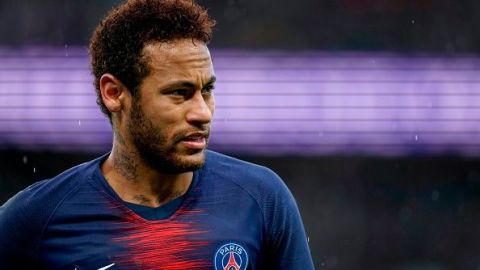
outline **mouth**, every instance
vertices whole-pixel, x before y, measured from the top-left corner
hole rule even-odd
[[[189,134],[182,139],[180,141],[181,145],[189,149],[193,149],[198,150],[204,149],[206,147],[208,134],[207,132],[195,132]]]

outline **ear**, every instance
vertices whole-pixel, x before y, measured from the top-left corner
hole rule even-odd
[[[125,103],[125,99],[127,95],[125,86],[112,74],[107,73],[102,75],[99,82],[99,87],[103,102],[110,112],[114,113],[120,111],[124,107]]]

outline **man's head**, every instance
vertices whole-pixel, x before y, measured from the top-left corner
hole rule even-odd
[[[103,112],[111,120],[111,113],[103,102],[100,91],[99,82],[102,75],[106,73],[110,73],[120,80],[134,96],[137,91],[142,79],[149,74],[148,59],[143,56],[143,50],[146,45],[157,42],[166,42],[178,39],[190,39],[200,41],[206,44],[210,41],[213,27],[216,22],[208,17],[206,10],[198,5],[192,0],[129,0],[109,12],[107,16],[99,25],[93,34],[90,45],[90,51],[92,72],[95,78],[95,84],[97,95],[97,102]]]
[[[133,149],[152,168],[170,173],[177,173],[194,170],[204,164],[204,154],[214,110],[213,90],[215,79],[210,55],[206,45],[209,40],[214,23],[202,8],[189,0],[131,0],[113,10],[94,32],[90,47],[91,59],[97,94],[97,102],[110,119],[116,134],[116,141]]]

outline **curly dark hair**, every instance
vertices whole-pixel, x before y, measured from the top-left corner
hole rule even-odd
[[[189,38],[207,43],[211,40],[212,29],[216,22],[208,16],[207,11],[192,0],[129,0],[110,11],[106,17],[97,27],[92,36],[89,49],[92,72],[95,78],[95,84],[97,96],[97,103],[111,122],[111,113],[104,104],[99,90],[99,80],[103,74],[110,73],[116,77],[126,86],[133,96],[137,96],[138,89],[142,81],[149,73],[148,61],[142,54],[143,48],[151,42],[165,42],[180,38]]]

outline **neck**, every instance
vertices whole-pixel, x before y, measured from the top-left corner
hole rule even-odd
[[[158,207],[184,194],[190,185],[193,177],[193,172],[189,172],[177,174],[169,174],[160,172],[149,166],[140,156],[137,151],[125,144],[115,142],[110,154],[106,161],[102,164],[101,169],[108,183],[121,199],[128,202],[153,207]]]

